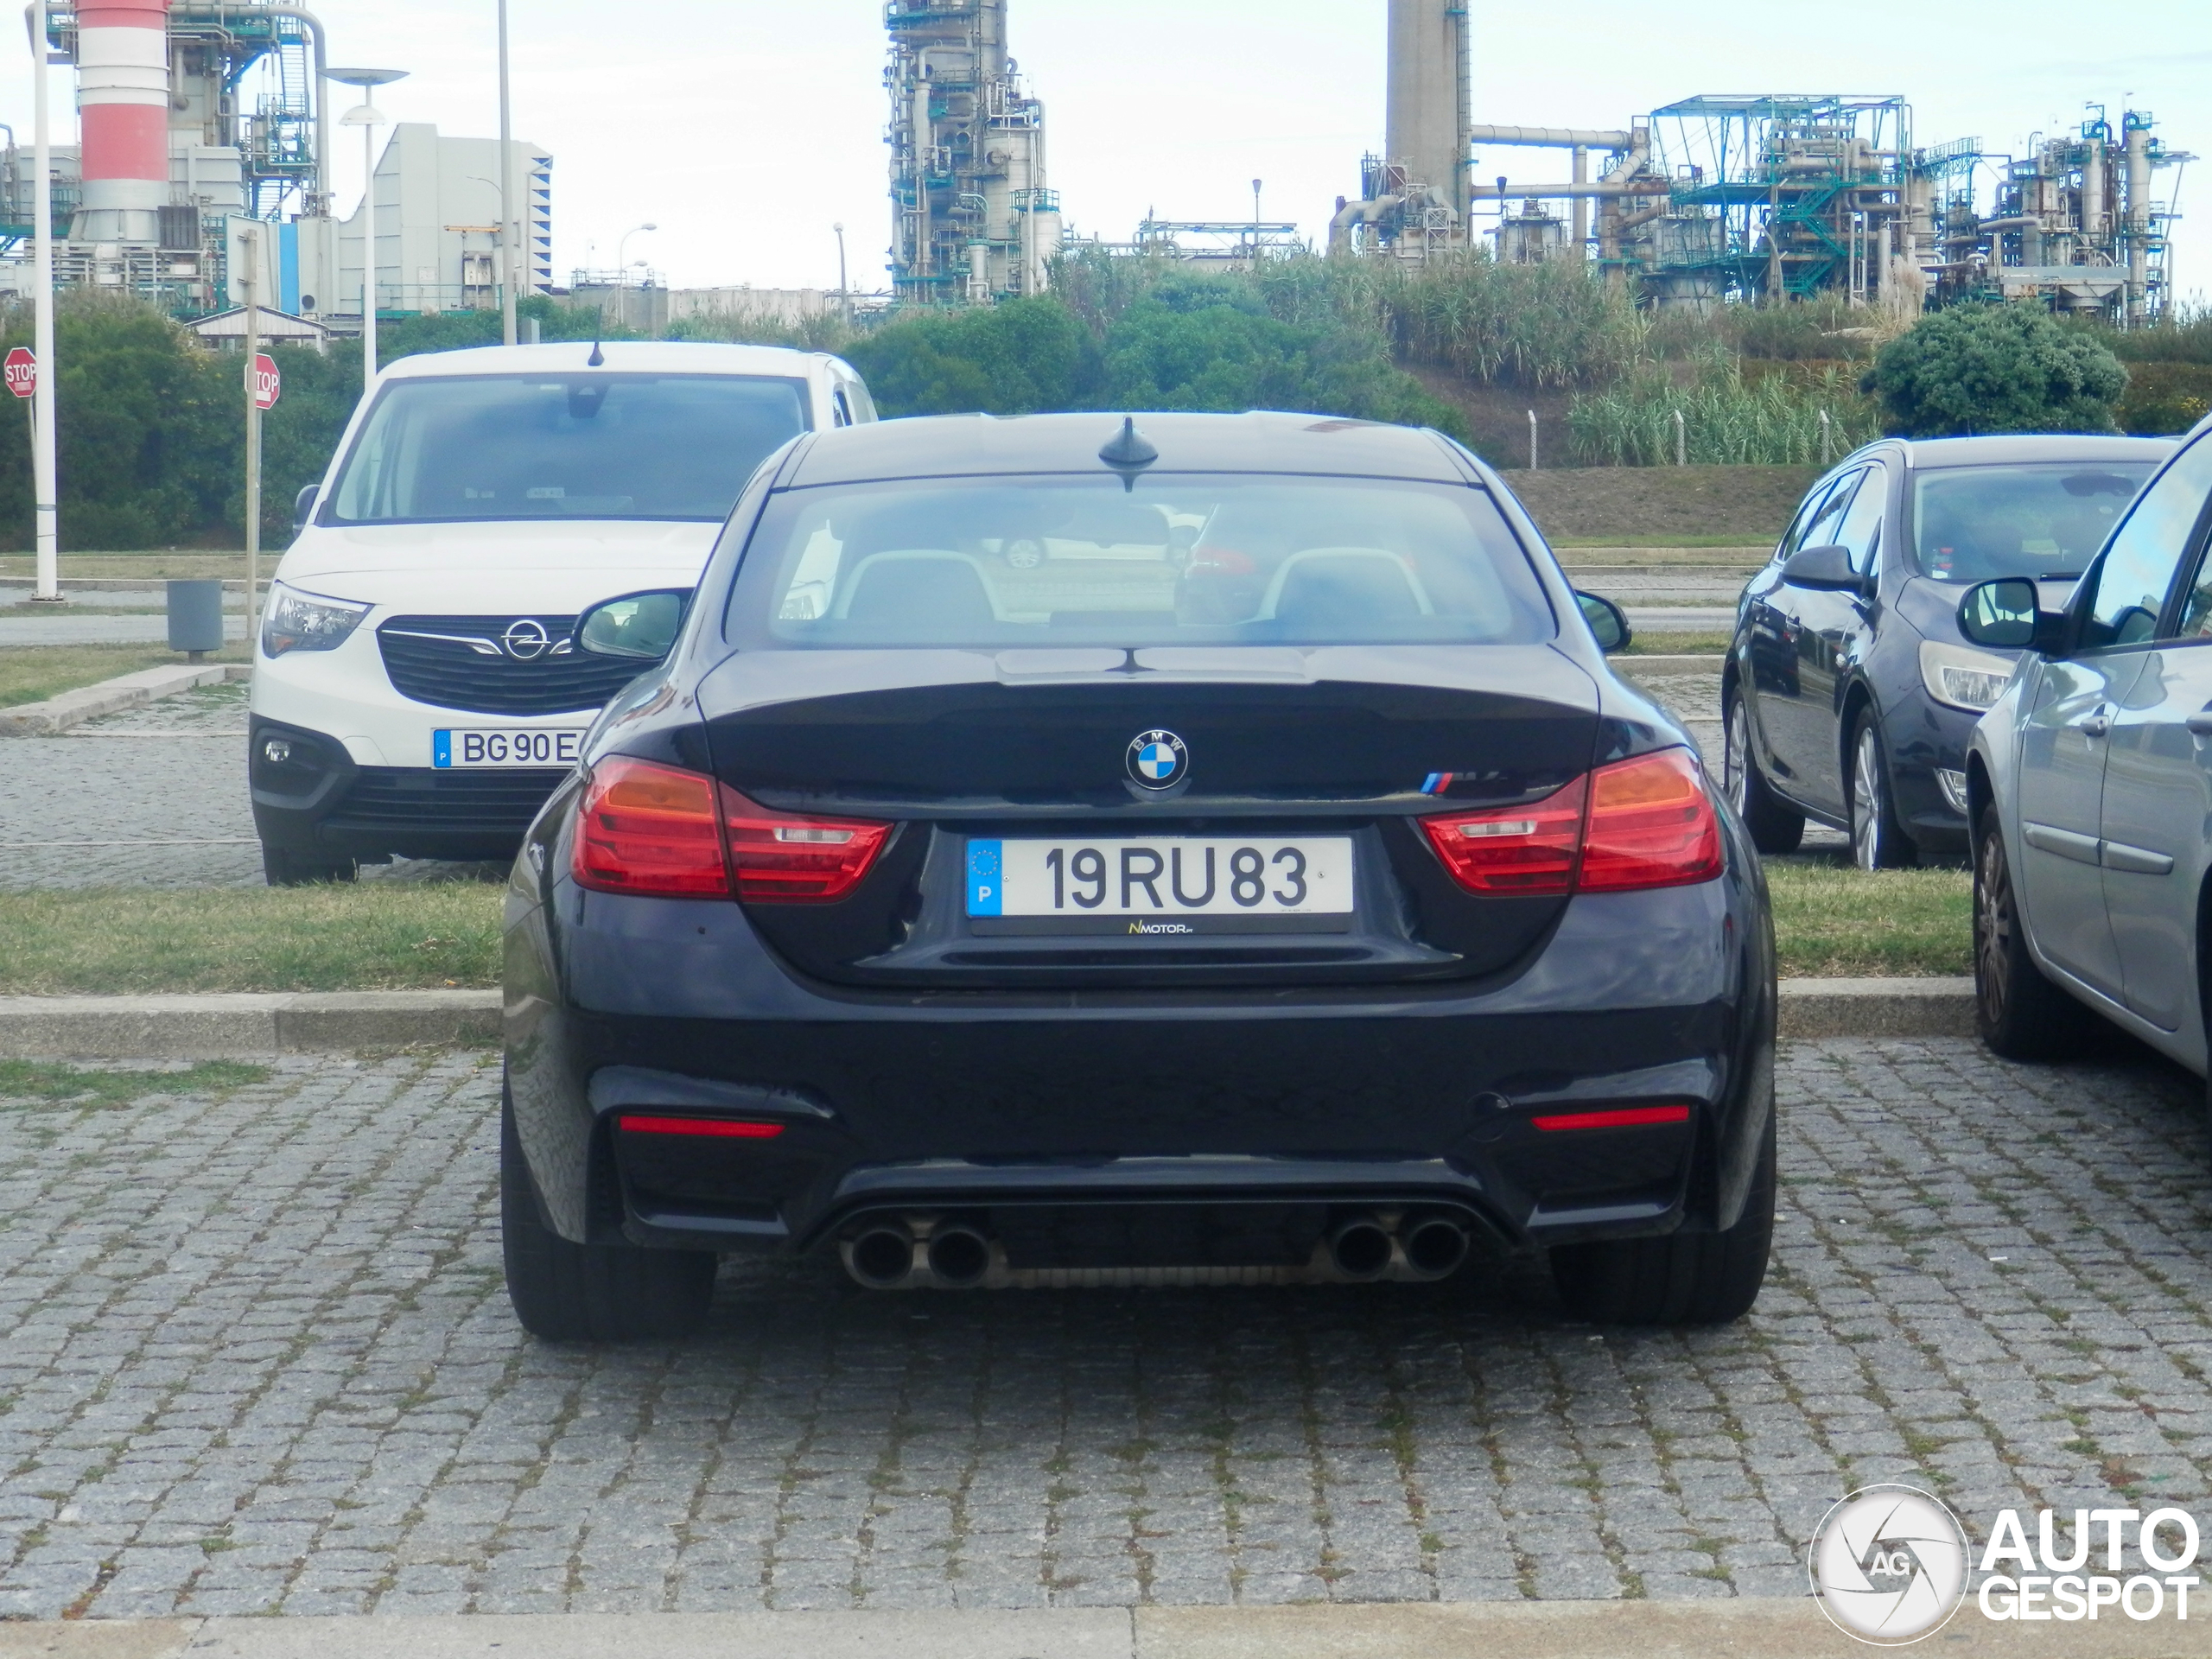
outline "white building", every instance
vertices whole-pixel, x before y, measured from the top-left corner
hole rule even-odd
[[[376,167],[375,294],[379,314],[432,312],[495,307],[499,303],[500,215],[497,139],[442,137],[430,123],[400,123],[393,128]],[[346,220],[298,220],[296,267],[283,273],[281,289],[286,308],[328,320],[360,318],[364,228],[359,207]],[[522,193],[523,245],[518,261],[518,291],[526,297],[551,289],[550,156],[533,143],[514,142],[513,176]]]

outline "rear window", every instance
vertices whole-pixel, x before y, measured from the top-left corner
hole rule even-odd
[[[1941,582],[1970,583],[2006,577],[2076,577],[2083,571],[2158,463],[2147,461],[2033,464],[1924,470],[1917,474],[1914,493],[1915,543],[1920,571]]]
[[[779,378],[591,374],[404,379],[387,385],[346,461],[325,522],[358,524],[533,519],[723,519],[760,461],[808,428],[805,383]]]
[[[824,486],[777,494],[752,539],[732,601],[729,633],[742,642],[797,647],[1109,645],[1131,647],[1191,644],[1523,643],[1553,639],[1555,621],[1525,553],[1488,494],[1474,488],[1394,481],[1251,476],[1150,475],[1128,491],[1111,474],[1065,478],[976,479]]]

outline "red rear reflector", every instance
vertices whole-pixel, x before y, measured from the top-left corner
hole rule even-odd
[[[697,772],[619,756],[594,768],[581,803],[571,869],[578,885],[598,891],[667,897],[730,898],[734,871],[736,896],[753,903],[827,903],[843,899],[863,880],[895,827],[886,823],[812,817],[775,812]]]
[[[1538,1116],[1532,1120],[1537,1130],[1547,1133],[1569,1131],[1617,1128],[1687,1122],[1691,1114],[1688,1105],[1677,1104],[1607,1109],[1570,1114]]]
[[[1420,823],[1446,868],[1462,887],[1477,893],[1533,896],[1561,895],[1571,892],[1585,817],[1586,779],[1579,779],[1533,804],[1425,818]]]
[[[715,809],[714,781],[702,774],[619,756],[602,762],[591,773],[582,801],[572,857],[572,874],[580,886],[600,891],[671,897],[729,897],[730,887]]]
[[[893,826],[886,823],[810,817],[777,813],[724,786],[721,799],[730,858],[741,899],[758,903],[827,903],[842,899],[861,883],[886,842]]]
[[[1719,823],[1697,761],[1687,750],[1670,748],[1604,766],[1542,799],[1529,804],[1421,818],[1421,826],[1448,871],[1465,891],[1484,895],[1558,896],[1577,892],[1616,892],[1695,884],[1716,878],[1723,868]]]
[[[1719,876],[1723,864],[1719,824],[1698,761],[1686,750],[1676,748],[1656,752],[1603,767],[1593,773],[1591,805],[1578,889],[1586,892],[1646,889],[1703,882]]]
[[[751,1139],[772,1139],[783,1134],[785,1126],[779,1123],[624,1114],[618,1118],[620,1129],[628,1133],[702,1137]]]

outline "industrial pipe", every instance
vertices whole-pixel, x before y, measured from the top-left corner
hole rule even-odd
[[[1333,216],[1330,226],[1329,247],[1332,252],[1349,251],[1351,226],[1360,223],[1372,223],[1389,209],[1401,204],[1404,199],[1397,194],[1373,200],[1349,203]]]
[[[1640,178],[1619,183],[1610,180],[1583,183],[1564,182],[1524,185],[1514,183],[1471,187],[1470,195],[1476,200],[1604,198],[1669,194],[1671,186],[1664,178]]]
[[[1467,129],[1472,144],[1568,149],[1583,148],[1624,152],[1634,145],[1637,134],[1630,130],[1591,130],[1475,124]]]

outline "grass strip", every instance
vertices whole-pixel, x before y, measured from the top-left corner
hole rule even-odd
[[[111,888],[0,893],[0,994],[24,995],[319,991],[486,987],[498,981],[502,887],[489,883],[371,882],[309,887],[156,891]]]
[[[60,646],[14,646],[0,648],[0,708],[41,702],[57,695],[145,669],[186,664],[185,655],[156,645],[84,645]],[[246,661],[242,641],[209,656],[210,662]]]
[[[1616,658],[1632,658],[1639,656],[1726,656],[1732,643],[1732,636],[1725,632],[1637,632],[1631,631],[1631,641],[1625,650],[1613,654]]]
[[[1836,855],[1802,855],[1766,861],[1783,976],[1958,976],[1971,973],[1972,878],[1964,868],[1938,868],[1864,873]]]
[[[35,995],[486,988],[498,983],[502,887],[490,883],[422,884],[368,880],[354,886],[172,892],[89,889],[0,893],[0,994]],[[1971,879],[1963,869],[1862,873],[1834,856],[1768,860],[1782,972],[1791,976],[1950,976],[1970,972]]]
[[[120,1071],[17,1060],[0,1060],[0,1101],[114,1104],[124,1103],[154,1095],[220,1094],[268,1079],[270,1068],[226,1061],[206,1062],[179,1071]]]

